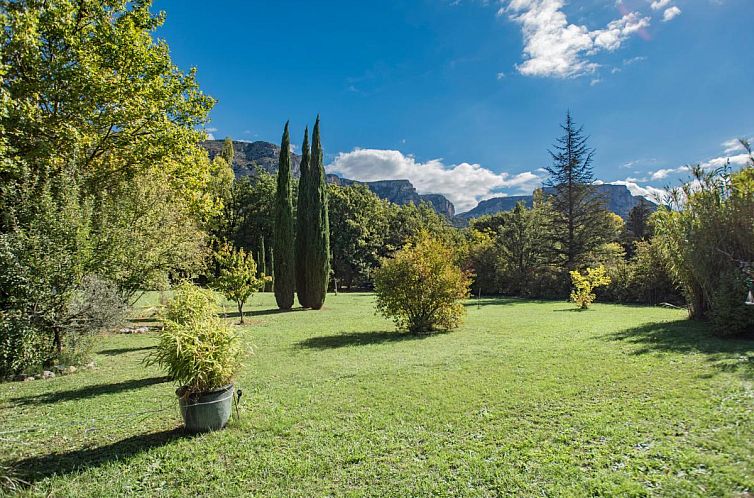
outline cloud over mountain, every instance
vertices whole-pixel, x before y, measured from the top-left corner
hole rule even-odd
[[[409,179],[420,194],[437,193],[445,195],[456,207],[458,211],[468,210],[476,206],[479,201],[500,193],[499,189],[513,189],[518,192],[529,193],[539,186],[541,179],[538,175],[528,171],[514,175],[507,173],[496,173],[477,164],[464,163],[448,165],[444,164],[441,159],[435,159],[424,162],[417,162],[414,157],[395,150],[367,149],[356,149],[350,152],[339,153],[331,164],[327,167],[328,172],[338,174],[348,178],[364,182],[391,179]]]

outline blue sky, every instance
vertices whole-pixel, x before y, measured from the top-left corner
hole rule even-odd
[[[754,29],[754,0],[400,0],[380,2],[346,1],[243,1],[155,0],[155,8],[166,11],[167,21],[157,34],[168,42],[174,61],[184,70],[195,65],[202,89],[218,100],[207,129],[215,137],[279,142],[283,123],[290,118],[294,143],[300,143],[304,127],[321,114],[326,158],[330,170],[357,180],[409,178],[422,193],[446,193],[460,212],[491,196],[530,192],[539,182],[549,158],[547,150],[560,131],[558,127],[568,109],[585,129],[596,152],[595,177],[604,182],[626,182],[635,193],[649,194],[686,176],[683,166],[690,163],[719,164],[723,156],[740,162],[741,151],[726,143],[736,137],[754,137]]]

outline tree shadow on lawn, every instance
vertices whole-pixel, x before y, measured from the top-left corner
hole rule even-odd
[[[312,337],[299,342],[297,346],[302,348],[315,349],[319,350],[353,346],[361,346],[379,344],[402,341],[419,340],[445,333],[446,332],[439,331],[429,334],[423,334],[419,335],[406,332],[394,331],[347,332],[333,335]]]
[[[499,305],[499,306],[520,303],[529,302],[528,300],[508,297],[488,297],[482,296],[479,300],[476,296],[471,296],[462,304],[466,307],[488,306]]]
[[[297,312],[304,311],[308,310],[304,308],[299,307],[288,310],[282,310],[277,308],[255,311],[247,309],[244,309],[244,318],[251,318],[259,316],[273,315],[280,314]],[[222,318],[240,318],[240,313],[236,311],[237,312],[221,312],[217,315]]]
[[[138,389],[168,382],[171,380],[167,377],[151,377],[142,379],[132,380],[108,384],[100,384],[67,391],[54,392],[46,393],[34,396],[13,398],[10,401],[18,405],[41,404],[46,404],[92,398],[100,395],[117,393],[130,390]]]
[[[118,348],[108,349],[97,352],[98,355],[113,356],[132,352],[145,351],[155,349],[155,346],[142,346],[144,347]]]
[[[603,337],[609,340],[624,342],[639,346],[632,354],[637,355],[660,352],[685,353],[697,353],[706,355],[708,361],[721,371],[737,373],[747,378],[754,378],[754,337],[750,336],[741,338],[723,338],[715,336],[707,323],[690,320],[678,320],[670,322],[651,323],[610,334]]]
[[[30,484],[55,475],[64,475],[104,465],[110,462],[117,461],[124,462],[142,452],[168,444],[173,441],[192,436],[180,428],[153,433],[133,436],[105,446],[79,449],[64,453],[54,453],[31,457],[12,463],[18,475],[25,481]]]

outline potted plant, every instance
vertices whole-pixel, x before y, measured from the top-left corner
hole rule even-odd
[[[240,365],[242,350],[237,336],[217,314],[214,294],[186,282],[177,287],[175,297],[167,306],[163,316],[164,328],[156,348],[147,358],[146,363],[160,366],[167,371],[169,377],[179,384],[177,391],[180,409],[186,429],[191,432],[204,432],[222,429],[226,425],[231,413],[234,390],[232,379]]]

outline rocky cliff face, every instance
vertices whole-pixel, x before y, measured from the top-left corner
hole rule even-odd
[[[386,180],[371,182],[359,182],[328,173],[327,181],[336,185],[347,186],[356,183],[363,183],[379,197],[399,205],[405,205],[411,203],[417,205],[422,202],[429,202],[437,212],[449,218],[454,218],[455,212],[453,204],[441,194],[418,194],[409,180]],[[235,155],[232,167],[237,178],[256,175],[258,168],[272,174],[277,174],[280,148],[274,144],[262,141],[250,142],[233,141]],[[209,153],[210,159],[221,153],[224,140],[209,140],[202,143]],[[291,153],[291,160],[292,173],[295,178],[300,177],[300,168],[301,156]]]
[[[530,208],[532,203],[532,196],[514,196],[493,198],[480,202],[476,208],[456,216],[453,204],[443,194],[419,194],[409,180],[385,180],[370,182],[359,182],[328,173],[327,181],[338,185],[347,186],[356,183],[363,183],[379,197],[399,205],[413,204],[417,205],[423,202],[429,202],[437,212],[454,221],[458,225],[465,225],[470,219],[513,209],[518,201],[522,201]],[[236,177],[255,175],[258,169],[274,174],[278,171],[279,146],[265,141],[247,142],[234,141],[234,162],[233,167]],[[604,184],[596,186],[597,193],[605,198],[607,209],[626,219],[631,209],[640,202],[640,197],[631,195],[626,186]],[[223,140],[210,140],[202,143],[212,158],[222,151]],[[301,155],[291,154],[292,175],[296,178],[300,176]],[[546,188],[544,193],[553,192],[552,188]],[[649,201],[652,207],[656,208],[655,203]]]
[[[280,149],[278,145],[263,141],[249,142],[234,141],[234,160],[233,169],[236,177],[251,176],[255,175],[258,168],[272,174],[276,173],[278,169],[278,165]],[[210,158],[213,158],[221,152],[224,140],[208,140],[201,144],[208,150]],[[301,156],[291,153],[291,166],[293,177],[300,177],[300,168]]]
[[[370,182],[360,182],[353,180],[340,177],[332,174],[327,174],[327,182],[342,186],[349,186],[356,183],[360,183],[366,186],[379,197],[398,205],[414,204],[418,205],[422,202],[426,202],[430,203],[436,212],[450,219],[455,216],[455,209],[453,204],[444,196],[440,194],[418,194],[414,186],[407,180],[385,180]]]
[[[643,198],[639,196],[633,196],[625,185],[614,185],[604,184],[595,186],[597,194],[604,198],[607,210],[612,212],[620,216],[625,220],[633,207],[639,204]],[[467,212],[459,214],[456,218],[461,221],[466,222],[471,219],[486,215],[513,209],[518,202],[523,201],[527,207],[531,207],[532,203],[532,195],[520,196],[499,197],[493,198],[480,202],[477,207]],[[544,188],[545,195],[554,193],[554,188]],[[656,209],[656,203],[643,199],[649,203],[651,208]]]

